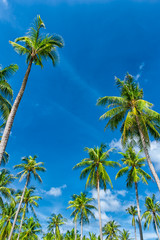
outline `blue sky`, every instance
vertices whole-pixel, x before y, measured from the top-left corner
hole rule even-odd
[[[159,98],[160,48],[160,24],[159,20],[160,2],[155,0],[118,0],[43,0],[0,0],[0,20],[1,34],[0,43],[1,47],[0,62],[3,67],[15,62],[20,66],[17,74],[10,80],[15,97],[19,89],[26,69],[25,58],[16,54],[13,50],[8,41],[25,34],[35,16],[39,13],[46,26],[46,32],[59,34],[64,38],[65,47],[59,50],[60,61],[54,69],[51,62],[44,63],[44,70],[37,66],[33,66],[24,96],[18,110],[7,148],[10,158],[9,168],[18,163],[22,156],[37,154],[40,161],[44,161],[47,172],[42,175],[43,185],[37,185],[39,194],[43,196],[38,213],[42,226],[46,228],[47,217],[52,213],[61,213],[68,218],[71,212],[65,209],[72,194],[78,194],[84,190],[85,181],[79,181],[80,171],[72,171],[73,166],[87,156],[83,148],[97,146],[104,142],[111,146],[117,147],[117,151],[121,150],[119,130],[112,132],[108,130],[104,132],[105,122],[99,121],[100,114],[104,113],[104,109],[96,106],[97,98],[107,95],[117,95],[118,91],[115,86],[114,77],[123,78],[127,71],[134,76],[143,88],[145,99],[154,103],[154,109],[160,112]],[[114,186],[113,191],[109,188],[106,193],[101,192],[102,200],[102,212],[103,224],[109,219],[114,219],[133,233],[130,217],[125,214],[125,208],[135,201],[134,189],[129,192],[125,187],[125,179],[114,181],[117,170],[108,169]],[[139,184],[140,202],[143,210],[144,197],[154,191],[158,196],[156,184],[152,182],[147,186]],[[157,170],[160,171],[160,143],[152,141],[150,154]],[[85,232],[92,231],[98,231],[98,220],[85,227]],[[155,235],[152,228],[145,232],[145,239],[154,239]],[[63,230],[73,227],[71,218]],[[111,159],[119,160],[120,156],[115,153],[111,155]],[[90,195],[95,197],[95,191],[88,190]],[[16,182],[16,187],[22,187],[24,183],[20,184]]]

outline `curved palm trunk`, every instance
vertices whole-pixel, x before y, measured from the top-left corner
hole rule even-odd
[[[136,115],[136,119],[140,135],[141,140],[142,142],[143,148],[147,162],[148,162],[148,165],[155,180],[159,190],[160,192],[160,180],[151,161],[147,147],[145,142],[145,138],[141,129],[138,117]]]
[[[99,187],[99,179],[97,182],[97,188],[98,202],[98,207],[99,217],[99,221],[100,235],[100,239],[103,240],[102,229],[101,216],[101,211],[100,200]]]
[[[23,94],[24,93],[28,78],[31,68],[33,60],[32,58],[29,63],[28,67],[23,80],[20,90],[15,100],[10,113],[7,120],[3,134],[0,145],[0,163],[1,163],[3,155],[5,151],[11,130],[16,113],[20,102],[22,98]]]
[[[135,238],[135,240],[137,240],[136,231],[136,223],[134,226]]]
[[[24,187],[20,202],[17,210],[15,215],[12,227],[8,240],[11,240],[12,236],[14,230],[18,215],[20,211],[24,196],[25,192],[26,189],[29,181],[30,175],[31,174],[28,174],[25,186]]]
[[[137,205],[138,217],[139,229],[140,235],[140,239],[143,240],[142,225],[141,224],[140,209],[139,202],[138,191],[137,182],[135,182],[135,186],[136,196]]]
[[[25,216],[26,208],[26,203],[23,210],[23,213],[21,221],[18,235],[17,240],[19,240],[22,227],[23,221]]]
[[[83,220],[81,216],[81,240],[82,240],[83,236]]]
[[[157,235],[159,240],[160,240],[160,238],[157,225],[156,220],[155,214],[153,213],[154,218],[154,222]]]
[[[77,239],[77,222],[75,218],[75,240]]]

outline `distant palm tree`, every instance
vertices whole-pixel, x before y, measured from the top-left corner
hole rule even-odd
[[[60,234],[59,226],[60,228],[60,226],[65,224],[67,220],[64,218],[63,217],[61,214],[55,215],[57,214],[52,214],[50,218],[49,216],[49,222],[48,229],[50,232],[55,234],[55,236],[56,240],[59,240]]]
[[[21,234],[21,239],[26,240],[30,240],[30,239],[34,240],[38,240],[39,238],[38,239],[38,234],[42,232],[40,223],[32,217],[30,218],[28,218],[25,222],[23,226],[23,232]]]
[[[120,232],[119,240],[131,240],[129,231],[128,231],[124,229],[122,230],[124,231]]]
[[[54,66],[57,61],[57,58],[56,47],[63,47],[63,38],[57,35],[47,35],[49,34],[44,35],[40,34],[40,30],[45,27],[45,26],[42,20],[39,15],[35,18],[35,20],[33,25],[30,29],[26,36],[17,38],[14,42],[10,41],[11,44],[17,53],[21,55],[26,55],[26,61],[28,65],[20,90],[15,100],[7,121],[0,145],[0,162],[1,162],[3,154],[5,150],[13,123],[19,105],[25,90],[27,82],[31,69],[32,64],[38,65],[42,67],[43,67],[43,63],[42,65],[43,60],[51,59],[51,60]],[[21,46],[19,43],[20,41],[22,44]]]
[[[32,157],[30,156],[28,157],[26,157],[22,158],[23,163],[14,166],[14,169],[21,169],[23,170],[16,175],[19,177],[20,177],[20,181],[24,178],[26,178],[26,182],[22,193],[21,200],[20,200],[18,208],[16,212],[13,224],[8,240],[12,240],[11,239],[16,222],[18,215],[20,211],[21,207],[24,197],[25,192],[32,175],[34,176],[34,178],[40,182],[42,182],[42,180],[40,176],[39,176],[37,172],[44,172],[45,170],[44,166],[43,168],[44,163],[42,162],[38,162],[37,164],[36,160],[37,156]]]
[[[142,218],[145,218],[144,229],[145,227],[146,229],[147,225],[149,230],[150,223],[153,222],[154,229],[155,229],[159,240],[160,240],[160,236],[158,230],[158,229],[160,226],[160,205],[159,201],[155,202],[155,193],[154,195],[153,193],[152,198],[148,196],[145,199],[145,204],[146,210],[142,216]]]
[[[136,206],[132,206],[132,204],[130,207],[125,210],[128,212],[131,216],[132,214],[132,226],[134,226],[135,236],[135,240],[137,240],[136,231],[136,218],[134,217],[136,217],[138,213],[136,209],[138,208]]]
[[[106,235],[106,239],[109,240],[116,240],[120,239],[118,237],[118,235],[120,231],[119,229],[120,225],[118,224],[113,220],[114,221],[110,221],[106,224],[105,225],[103,228],[103,235]]]
[[[65,235],[64,240],[74,240],[75,238],[75,229],[74,228],[70,231],[68,230]],[[80,236],[81,235],[77,234],[77,240],[80,240]]]
[[[102,240],[102,233],[101,214],[100,199],[100,195],[99,191],[101,186],[105,191],[107,183],[111,185],[112,188],[112,183],[110,178],[105,168],[108,167],[112,167],[119,166],[119,163],[118,163],[114,161],[108,160],[109,156],[109,153],[114,149],[110,149],[106,151],[106,145],[102,143],[100,147],[89,148],[87,147],[86,146],[85,151],[87,151],[89,155],[89,157],[84,159],[73,168],[73,169],[78,168],[84,168],[81,173],[80,178],[82,179],[87,177],[86,187],[94,187],[97,189],[98,201],[99,222],[100,230],[100,236],[101,240]]]
[[[140,210],[139,202],[138,189],[138,182],[140,182],[140,180],[145,183],[148,184],[146,181],[151,179],[150,175],[148,174],[141,168],[145,166],[145,158],[140,158],[140,155],[141,151],[137,152],[139,153],[137,155],[136,153],[132,146],[128,146],[128,147],[125,153],[120,153],[123,157],[121,160],[125,166],[121,169],[119,171],[116,176],[116,179],[124,175],[125,174],[127,174],[127,187],[130,188],[131,188],[133,184],[135,185],[136,199],[137,203],[138,219],[140,235],[140,239],[143,240],[143,235],[141,223]]]
[[[136,138],[140,148],[143,148],[149,167],[157,184],[159,190],[160,192],[160,180],[151,161],[148,151],[150,144],[149,134],[155,138],[156,140],[160,138],[159,130],[160,128],[160,114],[156,112],[151,109],[153,105],[149,102],[145,101],[143,98],[143,90],[139,88],[138,84],[131,75],[127,74],[123,81],[117,78],[116,77],[116,82],[117,86],[120,91],[120,97],[116,97],[106,96],[98,99],[97,105],[107,106],[108,111],[101,116],[100,119],[104,119],[108,121],[106,127],[106,128],[110,126],[111,130],[115,130],[119,125],[122,122],[121,130],[122,134],[122,144],[125,145],[130,138],[134,140]]]
[[[48,233],[43,235],[43,240],[51,240],[55,239],[54,234],[51,232]]]
[[[17,239],[18,240],[19,240],[22,227],[23,221],[25,217],[26,212],[29,212],[29,206],[31,210],[32,211],[34,216],[35,216],[36,219],[37,217],[34,209],[35,205],[37,207],[40,205],[37,202],[37,200],[42,199],[42,197],[35,195],[33,195],[34,191],[35,191],[35,187],[29,187],[31,188],[26,188],[22,204],[23,204],[22,212],[22,216],[19,229],[19,233]],[[20,202],[22,194],[22,191],[18,191],[16,195],[16,199],[19,203]]]

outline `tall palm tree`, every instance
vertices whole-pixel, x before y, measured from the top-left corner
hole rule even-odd
[[[149,230],[150,223],[153,222],[153,225],[155,229],[159,240],[160,240],[160,236],[158,230],[158,229],[160,226],[160,205],[159,201],[155,202],[155,193],[154,195],[153,193],[152,198],[148,196],[147,196],[145,200],[145,204],[146,210],[142,216],[142,218],[145,218],[144,229],[145,227],[146,229],[147,225]]]
[[[20,176],[20,181],[24,178],[26,178],[26,182],[22,193],[21,199],[19,203],[18,208],[16,212],[13,224],[8,240],[12,240],[11,239],[16,222],[18,215],[20,211],[21,207],[24,197],[25,192],[32,175],[34,176],[35,180],[37,180],[42,183],[42,179],[41,178],[37,172],[44,172],[45,170],[44,166],[43,168],[44,163],[42,162],[36,162],[36,160],[37,156],[32,157],[30,156],[28,157],[26,157],[22,158],[23,163],[14,166],[14,169],[23,169],[17,175],[19,178]]]
[[[131,240],[129,231],[128,231],[124,229],[122,230],[124,231],[120,232],[119,240]]]
[[[104,225],[103,230],[103,235],[104,235],[108,236],[105,238],[108,240],[116,240],[120,239],[118,237],[118,235],[120,231],[119,229],[120,225],[118,224],[113,220],[114,221],[109,221],[108,223]]]
[[[77,199],[78,195],[74,194],[73,196],[72,194],[72,200],[71,200],[67,203],[70,205],[67,209],[71,208],[75,210],[71,213],[71,217],[72,217],[75,219],[73,220],[75,224],[75,240],[77,239],[77,221],[79,210],[80,212],[79,205]]]
[[[39,238],[38,239],[38,234],[42,232],[40,223],[32,217],[30,218],[28,218],[23,226],[23,233],[22,231],[21,236],[23,240],[27,240],[31,239],[34,240],[38,240]]]
[[[26,212],[29,212],[29,206],[31,210],[32,211],[34,216],[36,217],[34,218],[37,218],[34,208],[34,207],[38,207],[40,205],[36,202],[40,199],[42,199],[42,197],[35,195],[33,195],[34,191],[35,191],[35,187],[29,187],[31,188],[26,188],[22,204],[23,204],[22,215],[21,221],[20,224],[19,231],[18,235],[17,240],[19,240],[22,227],[23,221],[25,217]],[[16,195],[16,199],[19,203],[20,202],[22,194],[22,191],[18,191]]]
[[[13,91],[10,85],[7,81],[11,76],[15,74],[15,73],[18,69],[18,67],[16,64],[12,64],[2,69],[1,65],[0,68],[0,112],[2,113],[2,117],[5,123],[8,117],[12,106],[11,107],[11,102],[13,98]]]
[[[14,200],[12,200],[11,203],[6,202],[2,207],[2,212],[0,214],[1,219],[0,220],[0,240],[2,240],[7,239],[11,230],[12,226],[12,225],[16,211],[16,204]]]
[[[123,81],[117,78],[116,77],[116,82],[117,86],[120,91],[120,97],[116,97],[106,96],[98,99],[97,105],[102,105],[102,106],[106,105],[109,110],[99,118],[107,120],[106,128],[109,127],[114,131],[122,121],[121,131],[122,133],[122,143],[124,146],[129,138],[133,139],[136,138],[138,142],[140,147],[143,148],[149,167],[157,184],[159,190],[160,192],[160,181],[158,176],[152,163],[149,155],[148,148],[150,144],[149,134],[156,139],[160,139],[159,129],[160,131],[160,114],[151,109],[154,105],[148,102],[143,99],[143,90],[139,88],[138,82],[135,82],[133,76],[127,74]]]
[[[63,217],[61,214],[55,215],[57,214],[52,214],[50,218],[49,216],[49,220],[48,224],[49,222],[48,229],[49,231],[55,234],[55,238],[58,240],[60,236],[60,232],[59,228],[60,226],[65,224],[67,220],[64,218]]]
[[[137,240],[136,231],[136,218],[134,217],[136,217],[138,213],[136,209],[138,208],[136,206],[132,206],[132,204],[130,207],[125,210],[128,212],[131,216],[132,214],[132,226],[134,226],[135,238],[135,240]]]
[[[147,180],[149,180],[151,179],[150,175],[145,172],[145,171],[141,168],[145,166],[145,158],[140,158],[140,154],[141,152],[140,150],[137,154],[135,151],[132,147],[133,146],[128,146],[128,147],[125,153],[120,153],[123,157],[121,160],[125,166],[126,167],[121,168],[117,174],[116,177],[116,179],[124,175],[125,174],[127,174],[127,178],[126,183],[127,181],[127,187],[130,188],[134,185],[133,184],[135,185],[136,199],[137,203],[138,219],[140,235],[140,239],[143,240],[143,236],[141,223],[140,208],[139,204],[138,187],[138,182],[142,181],[143,182],[147,184]]]
[[[11,44],[17,53],[21,55],[26,55],[26,61],[28,65],[21,87],[17,96],[15,100],[7,121],[1,141],[0,146],[0,162],[1,162],[3,154],[5,150],[9,136],[13,123],[17,110],[25,90],[28,78],[31,70],[32,64],[38,65],[42,67],[43,67],[43,60],[51,59],[51,60],[54,66],[57,61],[58,57],[57,59],[56,47],[63,47],[63,38],[57,35],[47,35],[49,34],[44,35],[40,34],[41,29],[45,27],[44,23],[39,15],[35,18],[33,25],[30,29],[26,36],[22,37],[16,38],[14,42],[10,41]],[[19,43],[19,42],[23,44],[19,44]]]
[[[89,148],[87,147],[86,146],[85,151],[87,151],[89,155],[89,157],[84,159],[73,168],[84,168],[81,173],[80,178],[82,179],[87,177],[86,187],[94,187],[97,189],[98,207],[99,216],[100,236],[101,240],[102,240],[102,233],[101,214],[100,199],[100,195],[99,191],[101,186],[106,191],[107,183],[111,185],[112,188],[112,183],[110,178],[107,172],[106,171],[105,167],[112,167],[119,166],[119,163],[109,160],[109,153],[114,149],[110,149],[106,151],[106,145],[101,143],[100,147]]]

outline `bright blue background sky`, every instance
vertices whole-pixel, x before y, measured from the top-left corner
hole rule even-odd
[[[0,43],[1,49],[0,62],[3,67],[16,62],[19,66],[19,70],[10,82],[13,87],[15,96],[19,89],[26,69],[25,58],[17,55],[7,42],[25,34],[35,16],[39,13],[46,26],[46,32],[59,34],[64,38],[65,47],[59,51],[60,63],[53,69],[51,62],[45,63],[42,70],[37,66],[33,66],[29,79],[26,91],[17,113],[7,149],[10,155],[10,168],[19,162],[22,156],[38,154],[40,161],[44,161],[47,172],[42,175],[43,185],[38,185],[38,193],[43,196],[38,213],[41,222],[45,230],[47,218],[51,213],[62,213],[65,217],[69,217],[70,213],[66,208],[71,195],[84,190],[85,181],[79,181],[79,171],[72,171],[73,166],[87,156],[83,150],[85,146],[92,147],[104,142],[111,146],[116,146],[120,150],[120,131],[112,132],[108,130],[104,132],[105,122],[100,122],[99,118],[105,109],[96,106],[96,102],[99,97],[118,94],[114,80],[115,76],[122,78],[128,72],[136,77],[144,91],[145,99],[154,103],[154,109],[160,112],[159,98],[160,44],[160,22],[159,18],[160,6],[159,1],[147,0],[121,0],[117,1],[107,0],[26,0],[0,0],[0,24],[1,34]],[[132,231],[131,220],[125,213],[125,208],[135,201],[134,189],[129,193],[125,192],[125,179],[113,181],[117,170],[108,169],[114,185],[114,190],[108,190],[106,194],[102,193],[102,211],[103,225],[109,219],[115,219],[122,226]],[[151,156],[158,171],[160,168],[160,144],[152,141]],[[152,183],[147,187],[140,184],[139,189],[142,212],[145,195],[151,192],[157,192],[157,186]],[[98,221],[86,226],[85,231],[98,231]],[[145,233],[145,239],[153,239],[155,235],[153,229]],[[116,154],[111,154],[111,159],[117,160],[121,157]],[[72,223],[70,219],[67,226],[62,229],[72,228]],[[17,181],[16,187],[22,187],[24,183],[19,185]],[[96,196],[93,190],[89,196]]]

